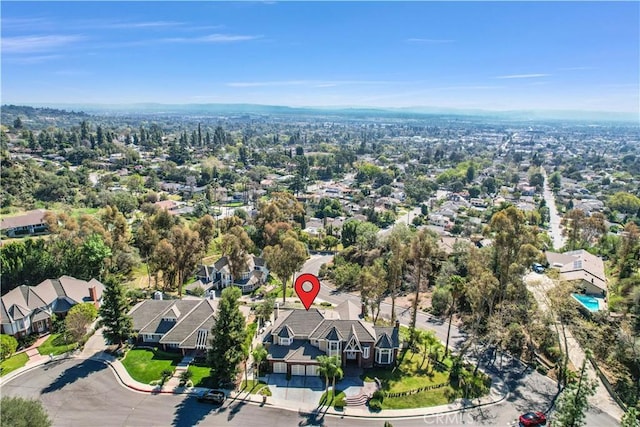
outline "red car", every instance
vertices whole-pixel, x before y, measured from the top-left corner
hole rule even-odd
[[[537,426],[546,425],[547,421],[545,414],[541,412],[527,412],[529,413],[522,414],[519,419],[520,426],[529,427],[533,427]]]

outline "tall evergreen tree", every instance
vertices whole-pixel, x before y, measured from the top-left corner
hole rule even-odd
[[[214,324],[211,331],[211,348],[208,354],[208,361],[214,381],[217,387],[222,387],[232,385],[238,370],[238,365],[246,355],[243,344],[246,337],[245,322],[244,315],[240,312],[238,300],[241,296],[241,290],[235,286],[223,290],[217,312],[214,316]]]
[[[100,308],[99,313],[101,317],[101,323],[104,328],[103,334],[110,342],[116,342],[121,345],[131,334],[133,325],[131,317],[127,313],[129,309],[123,286],[114,277],[110,277],[105,280],[105,289],[103,295],[103,302]]]

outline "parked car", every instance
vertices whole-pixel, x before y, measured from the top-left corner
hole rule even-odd
[[[529,412],[524,414],[520,415],[519,420],[519,425],[525,427],[530,427],[541,426],[546,425],[547,421],[545,414],[541,412]]]
[[[540,274],[544,273],[545,269],[546,268],[542,265],[538,263],[533,263],[532,266],[532,270],[537,273]]]
[[[212,403],[217,405],[221,405],[225,401],[226,397],[226,393],[221,390],[204,390],[196,399],[201,402]]]

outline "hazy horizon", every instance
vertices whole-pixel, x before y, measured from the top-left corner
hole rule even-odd
[[[42,2],[34,9],[33,3],[2,2],[2,103],[27,105],[244,104],[298,108],[356,108],[500,112],[579,112],[636,115],[640,114],[640,17],[640,5],[636,2],[578,3],[508,3],[354,2],[271,3],[149,2]]]

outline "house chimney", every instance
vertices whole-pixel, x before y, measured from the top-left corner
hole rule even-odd
[[[95,286],[93,286],[89,288],[89,299],[90,297],[92,302],[93,300],[93,304],[97,309],[98,307],[98,291]]]
[[[276,302],[276,308],[274,314],[274,321],[278,319],[279,315],[279,304],[280,303]]]
[[[363,303],[361,303],[361,313],[360,317],[364,319],[365,318],[367,313],[366,309],[366,305],[363,301]]]
[[[396,319],[394,328],[397,329],[399,329],[400,325],[400,324],[399,320]]]

